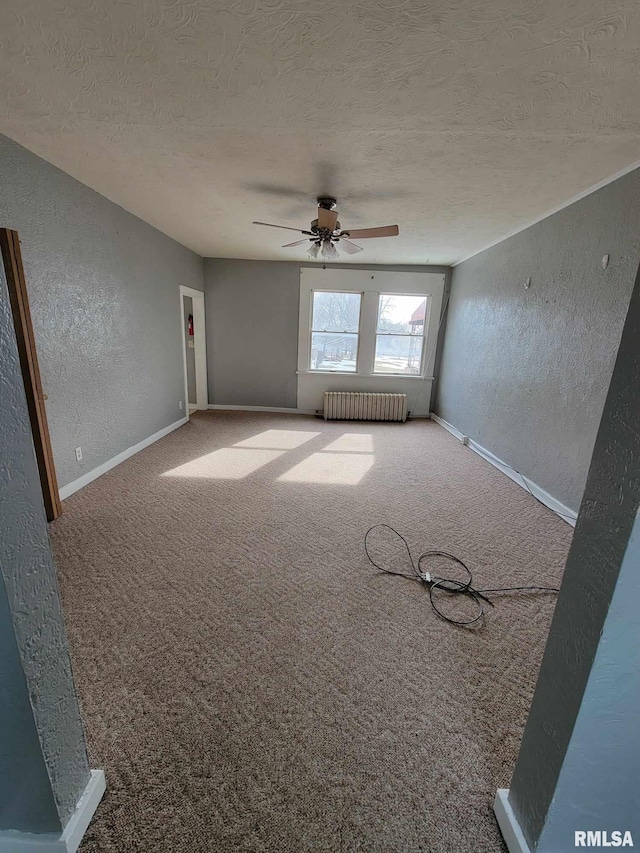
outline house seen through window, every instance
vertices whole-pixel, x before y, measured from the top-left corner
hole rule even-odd
[[[312,298],[311,340],[309,360],[309,370],[314,371],[360,372],[406,376],[419,376],[423,367],[425,331],[428,325],[429,297],[422,295],[396,294],[372,294],[377,300],[377,311],[374,319],[372,311],[362,310],[363,294],[357,292],[313,291]],[[373,361],[373,365],[358,365],[359,343],[365,351]],[[363,316],[371,319],[363,322]]]
[[[422,368],[423,346],[428,305],[427,297],[393,294],[380,294],[376,335],[376,343],[374,373],[384,373],[414,375],[420,375]]]

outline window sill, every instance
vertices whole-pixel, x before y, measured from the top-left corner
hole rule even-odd
[[[391,378],[395,379],[416,380],[421,380],[434,381],[435,377],[431,376],[399,374],[389,373],[368,373],[334,370],[336,371],[326,370],[296,370],[297,375],[342,376],[358,377],[360,378],[365,377],[377,379]]]

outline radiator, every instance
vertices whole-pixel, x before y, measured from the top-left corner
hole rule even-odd
[[[407,395],[398,393],[339,392],[324,392],[324,419],[400,421],[405,423],[407,416]]]

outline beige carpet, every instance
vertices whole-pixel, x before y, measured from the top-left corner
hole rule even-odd
[[[92,766],[105,768],[109,789],[81,848],[84,853],[181,852],[424,851],[428,853],[479,853],[505,850],[491,810],[495,789],[509,783],[554,606],[554,597],[503,597],[482,628],[471,631],[445,624],[430,610],[424,586],[375,572],[363,556],[363,532],[375,522],[389,522],[406,535],[415,551],[432,546],[453,551],[469,563],[479,585],[558,584],[572,529],[434,423],[382,424],[329,422],[299,416],[200,412],[190,423],[100,478],[65,502],[64,513],[51,529]]]

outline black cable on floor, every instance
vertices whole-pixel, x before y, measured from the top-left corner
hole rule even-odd
[[[477,589],[472,586],[473,578],[471,571],[463,561],[449,552],[436,550],[421,552],[416,562],[411,552],[408,542],[399,532],[389,525],[382,523],[371,526],[366,533],[364,539],[364,549],[367,557],[373,566],[386,573],[418,580],[428,586],[431,606],[438,616],[448,623],[463,626],[473,625],[483,618],[485,611],[482,601],[493,607],[493,603],[484,593],[535,592],[558,593],[558,588],[539,586],[529,586]],[[369,536],[375,529],[387,529],[404,544],[414,577],[401,571],[396,571],[378,563],[373,559],[369,550]],[[439,609],[434,599],[434,590],[439,590],[454,595],[462,595],[474,601],[477,609],[474,617],[467,620],[456,620],[445,614]],[[425,570],[424,563],[435,556],[450,560],[465,571],[467,580],[463,581],[453,578],[439,577]]]

